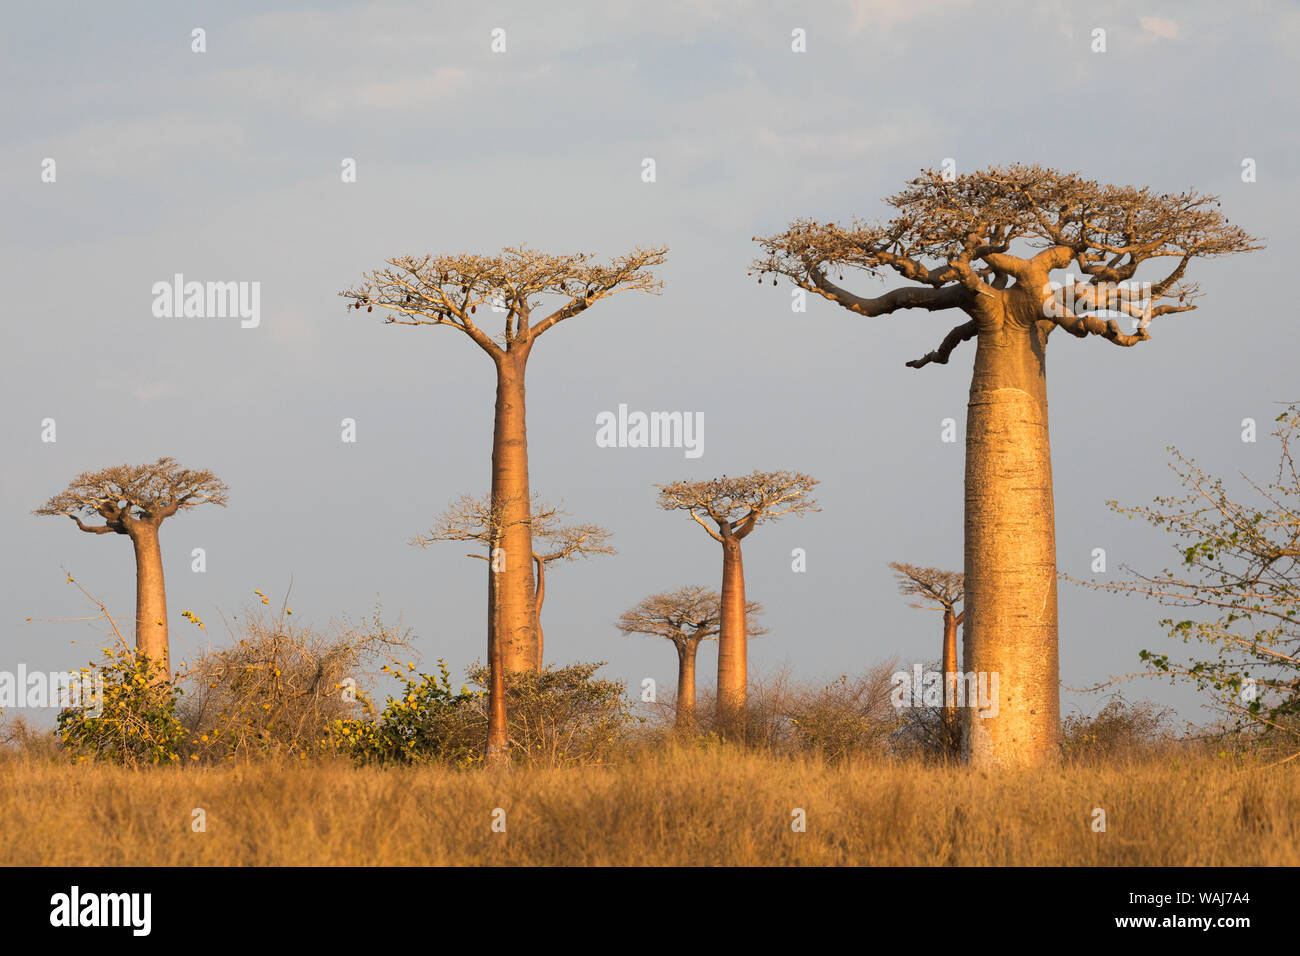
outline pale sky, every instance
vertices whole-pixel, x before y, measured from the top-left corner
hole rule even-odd
[[[453,542],[422,551],[407,544],[457,495],[488,490],[494,379],[488,358],[455,330],[383,326],[378,314],[346,313],[337,293],[395,254],[495,252],[508,244],[609,257],[643,244],[670,246],[662,296],[618,295],[542,337],[529,364],[529,435],[533,489],[611,531],[620,554],[552,569],[544,615],[548,661],[608,660],[607,676],[674,685],[676,657],[667,641],[619,635],[616,617],[647,594],[688,584],[720,585],[720,548],[684,515],[658,511],[654,483],[787,467],[817,476],[822,512],[759,528],[744,544],[749,597],[765,604],[770,634],[751,642],[751,672],[828,680],[896,657],[903,668],[939,657],[940,619],[897,595],[889,560],[962,569],[963,430],[973,343],[944,365],[910,370],[903,363],[934,349],[957,316],[911,312],[864,320],[819,299],[795,316],[788,293],[746,277],[754,242],[800,216],[873,219],[887,212],[881,201],[924,167],[1040,162],[1105,181],[1219,193],[1228,218],[1269,243],[1265,251],[1192,266],[1205,294],[1199,311],[1155,320],[1151,341],[1132,349],[1054,335],[1048,362],[1060,570],[1087,576],[1093,548],[1150,571],[1176,560],[1168,539],[1105,508],[1111,497],[1134,505],[1177,490],[1164,447],[1175,445],[1212,472],[1268,477],[1278,457],[1268,430],[1281,402],[1297,399],[1295,310],[1276,281],[1300,255],[1295,94],[1300,11],[1286,3],[961,3],[864,0],[814,5],[729,2],[630,4],[358,3],[37,4],[5,10],[0,162],[8,318],[0,370],[4,399],[2,669],[74,669],[106,641],[88,623],[26,623],[94,613],[63,576],[62,565],[129,624],[135,598],[130,543],[29,514],[82,470],[167,456],[215,472],[231,486],[229,509],[204,508],[172,518],[162,529],[174,661],[229,638],[221,624],[265,591],[278,605],[292,576],[294,620],[317,625],[382,609],[413,629],[426,668],[446,657],[456,682],[485,649],[483,566]],[[1140,647],[1184,652],[1158,628],[1159,607],[1060,585],[1061,679],[1076,687],[1137,669]],[[195,280],[261,283],[261,325],[243,329],[236,318],[155,318],[151,286],[178,273]],[[704,414],[704,452],[596,447],[596,416],[619,407]],[[1124,690],[1204,720],[1193,692],[1150,681]],[[701,652],[701,684],[714,681],[716,650]],[[1245,417],[1260,422],[1258,443],[1240,441]],[[342,418],[357,420],[358,442],[340,442]],[[207,573],[190,572],[190,551],[206,549]],[[958,421],[958,443],[939,441],[946,417]],[[791,549],[806,549],[807,573],[791,572]],[[1102,701],[1064,693],[1063,711]],[[185,608],[207,621],[206,635],[179,617]],[[793,29],[806,30],[807,53],[791,52]],[[357,182],[341,182],[343,159],[356,159]],[[41,442],[43,419],[56,419],[57,442]],[[191,52],[193,28],[206,30],[206,53]],[[56,182],[41,182],[43,159],[56,160]],[[493,28],[505,29],[506,52],[491,51]],[[655,159],[657,181],[641,182],[644,158]],[[1091,51],[1095,28],[1106,30],[1106,53]],[[1256,182],[1241,181],[1245,158],[1255,160]]]

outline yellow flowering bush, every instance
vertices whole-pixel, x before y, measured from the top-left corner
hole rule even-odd
[[[407,663],[405,673],[400,667],[385,665],[381,670],[399,678],[403,685],[401,692],[388,698],[383,711],[374,719],[336,719],[330,722],[322,747],[329,751],[348,755],[362,762],[395,763],[415,763],[433,760],[469,763],[479,758],[474,742],[486,731],[481,709],[473,707],[481,695],[462,687],[458,693],[452,693],[447,665],[439,659],[437,677],[418,672],[413,663]]]
[[[177,762],[187,733],[174,712],[181,689],[156,679],[160,676],[158,665],[142,652],[136,650],[105,648],[105,661],[81,669],[83,686],[102,678],[103,688],[98,700],[82,701],[80,706],[65,708],[58,716],[58,735],[64,747],[76,761],[104,760],[127,765]]]

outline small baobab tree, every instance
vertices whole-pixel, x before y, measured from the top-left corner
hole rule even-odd
[[[764,251],[752,266],[761,284],[766,275],[783,276],[801,289],[869,318],[909,309],[959,312],[964,318],[946,334],[938,348],[906,364],[913,368],[946,364],[962,342],[976,341],[966,429],[964,670],[1000,674],[998,716],[971,722],[965,745],[972,763],[1035,765],[1059,758],[1059,683],[1056,564],[1045,367],[1046,343],[1056,327],[1079,339],[1093,336],[1124,348],[1148,342],[1151,319],[1194,309],[1199,289],[1184,278],[1191,261],[1261,248],[1257,240],[1224,220],[1215,197],[1190,191],[1168,195],[1143,187],[1106,185],[1040,166],[1013,165],[953,176],[937,169],[925,172],[887,202],[897,213],[889,222],[840,225],[801,218],[782,233],[758,240]],[[844,287],[844,273],[855,270],[873,277],[893,274],[909,283],[869,297]],[[1164,263],[1153,281],[1138,281],[1137,275]],[[1052,274],[1066,268],[1078,271],[1054,282]]]
[[[580,556],[614,552],[613,548],[605,544],[610,532],[596,525],[563,526],[558,522],[563,510],[534,501],[520,514],[520,510],[494,506],[492,498],[462,495],[437,517],[429,531],[412,539],[412,544],[426,548],[436,541],[467,541],[482,544],[483,552],[468,555],[489,561],[488,687],[489,694],[487,755],[492,763],[508,761],[507,708],[504,687],[504,664],[499,617],[502,609],[496,591],[503,559],[502,545],[511,521],[524,520],[531,525],[533,543],[548,542],[549,546],[544,553],[533,552],[537,568],[537,589],[533,603],[537,633],[540,641],[540,613],[544,595],[546,564],[559,560],[573,560]]]
[[[700,642],[718,635],[721,617],[721,597],[717,591],[701,586],[686,586],[670,592],[662,592],[648,596],[620,616],[617,626],[624,635],[641,634],[665,638],[674,644],[678,657],[678,676],[676,702],[676,726],[686,729],[694,727],[696,703],[696,659]],[[758,601],[747,601],[746,606],[747,623],[746,628],[748,636],[756,636],[767,632],[757,623],[756,616],[764,612]]]
[[[637,249],[605,264],[594,263],[589,254],[549,255],[521,247],[504,249],[499,255],[402,256],[389,260],[386,267],[366,274],[360,283],[339,294],[350,300],[348,308],[383,311],[387,324],[452,327],[469,337],[492,361],[496,372],[496,398],[492,452],[491,498],[501,515],[500,561],[489,574],[489,595],[498,606],[488,616],[503,629],[502,656],[506,669],[538,671],[541,659],[537,642],[534,574],[525,405],[525,370],[536,340],[559,323],[587,311],[597,302],[624,290],[657,293],[661,285],[650,270],[666,260],[666,248]],[[501,331],[495,335],[476,324],[479,306],[501,317]],[[553,302],[549,311],[541,312],[545,300]]]
[[[540,657],[544,650],[540,618],[546,590],[546,573],[549,565],[559,561],[569,561],[601,554],[616,554],[616,550],[607,543],[611,532],[596,524],[564,525],[560,520],[565,513],[563,509],[542,503],[535,497],[529,510],[535,574],[534,611]],[[476,498],[464,494],[436,519],[434,527],[425,535],[417,536],[411,543],[425,547],[437,540],[473,541],[489,545],[494,533],[490,497]],[[502,557],[489,546],[486,553],[468,555],[491,561]]]
[[[81,531],[94,534],[119,534],[129,536],[134,549],[136,571],[135,648],[155,662],[161,680],[171,679],[165,588],[159,534],[161,523],[177,513],[207,503],[226,506],[228,487],[210,472],[183,468],[172,458],[162,457],[152,464],[115,466],[77,476],[64,490],[33,512],[38,515],[68,515]],[[82,519],[97,516],[104,520],[104,524],[88,524]]]
[[[963,577],[961,573],[891,561],[889,566],[895,572],[900,593],[917,599],[909,603],[915,608],[937,608],[943,612],[943,637],[941,657],[941,668],[943,684],[943,724],[946,740],[952,742],[961,740],[958,734],[959,722],[956,707],[956,695],[958,678],[957,629],[964,619],[965,612],[955,610],[963,600]]]
[[[557,509],[545,509],[543,521],[533,521],[533,541],[535,549],[544,541],[544,546],[532,553],[536,571],[535,612],[535,623],[539,661],[543,659],[545,645],[541,623],[541,613],[546,591],[546,574],[548,566],[558,561],[571,561],[600,554],[616,554],[615,549],[606,543],[611,533],[601,526],[593,524],[561,525],[556,519],[563,512]]]
[[[784,516],[819,510],[809,491],[819,482],[805,474],[788,471],[765,472],[755,471],[747,476],[699,481],[685,480],[655,487],[660,488],[659,505],[665,510],[685,510],[722,547],[723,559],[719,632],[718,695],[719,717],[724,727],[736,724],[746,704],[748,686],[745,587],[741,543],[758,525]]]

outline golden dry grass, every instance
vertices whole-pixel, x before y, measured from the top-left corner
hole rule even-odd
[[[890,763],[842,765],[724,750],[683,748],[651,752],[617,766],[567,769],[523,768],[506,773],[460,772],[441,768],[373,769],[326,762],[132,770],[13,757],[0,764],[7,785],[0,792],[0,830],[8,835],[0,860],[5,865],[525,865],[766,865],[1029,865],[1300,865],[1300,760],[1273,769],[1206,756],[1158,758],[999,776],[961,769]],[[1107,832],[1092,832],[1092,812],[1097,806],[1107,811]],[[191,832],[193,809],[206,810],[206,833]],[[807,831],[792,832],[792,809],[806,810]],[[491,831],[493,810],[506,810],[506,833]]]

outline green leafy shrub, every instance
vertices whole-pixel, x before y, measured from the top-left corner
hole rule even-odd
[[[176,716],[177,699],[182,692],[171,684],[157,680],[161,676],[159,666],[143,653],[135,650],[106,648],[104,663],[81,669],[82,679],[101,678],[103,683],[100,699],[84,706],[65,708],[58,716],[58,733],[64,748],[76,761],[101,760],[128,765],[178,762],[187,732]]]
[[[400,678],[404,689],[396,696],[389,696],[383,711],[374,719],[336,718],[328,724],[324,748],[335,753],[346,754],[361,762],[392,763],[413,763],[443,761],[464,764],[480,759],[487,724],[482,711],[474,706],[480,695],[463,687],[458,693],[452,693],[446,664],[439,659],[437,677],[416,671],[412,663],[404,676],[397,667],[384,666],[380,669]]]
[[[556,765],[606,762],[625,742],[629,730],[638,719],[631,713],[623,683],[594,677],[603,662],[544,668],[540,673],[516,672],[504,676],[508,732],[512,760]],[[468,671],[469,682],[481,689],[452,692],[447,667],[439,660],[437,677],[417,672],[409,664],[400,694],[389,697],[384,710],[374,719],[345,719],[332,721],[323,748],[363,761],[412,763],[438,761],[464,766],[482,763],[486,744],[489,676],[487,667],[475,664]]]

